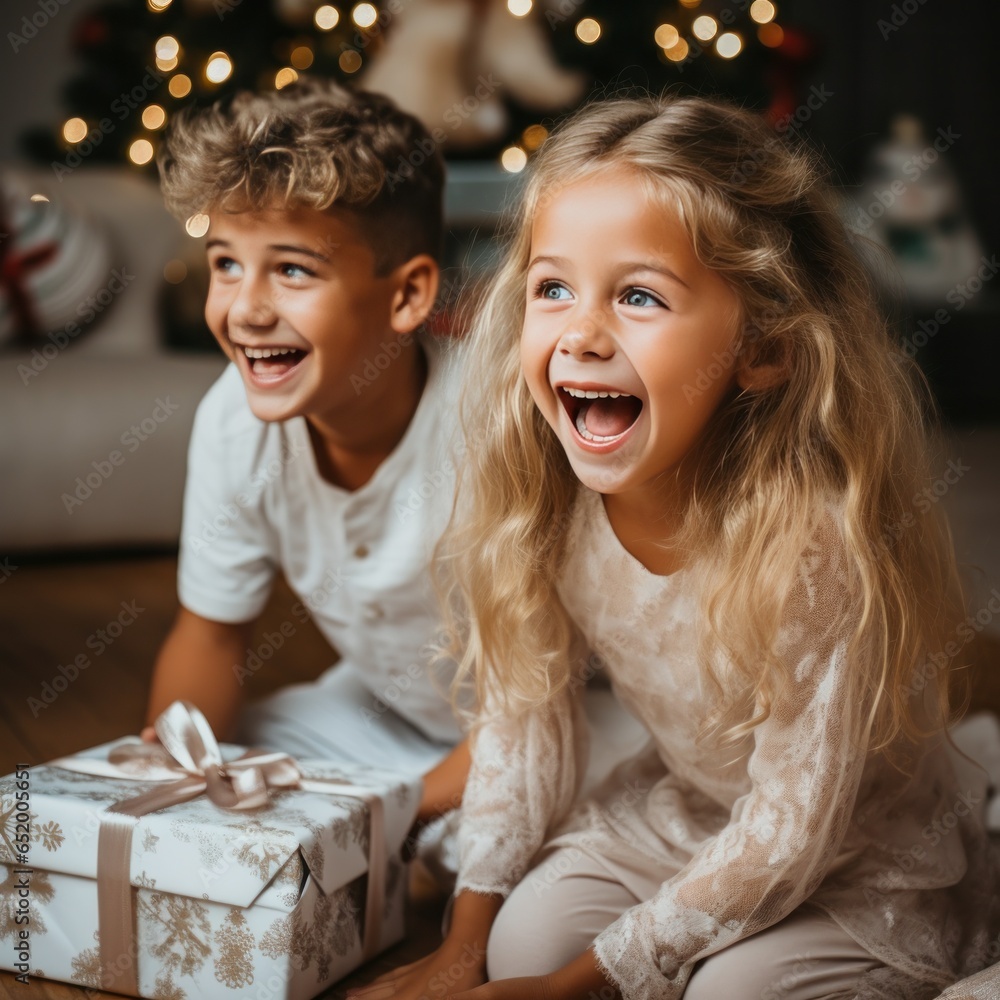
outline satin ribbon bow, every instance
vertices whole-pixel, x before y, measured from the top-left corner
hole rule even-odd
[[[157,718],[154,727],[161,745],[142,743],[115,747],[105,761],[66,757],[49,763],[53,766],[89,774],[161,781],[166,783],[109,807],[102,815],[98,841],[98,918],[102,989],[138,996],[137,960],[129,945],[136,937],[130,870],[132,834],[140,816],[205,795],[218,807],[231,810],[249,810],[268,806],[270,789],[296,789],[360,798],[370,811],[370,848],[362,961],[366,961],[378,952],[386,879],[387,855],[385,844],[384,807],[379,791],[340,781],[303,778],[295,759],[284,753],[249,750],[237,760],[224,761],[216,738],[203,714],[192,703],[176,701]]]
[[[153,725],[161,745],[148,743],[119,746],[109,753],[108,762],[141,779],[150,770],[175,772],[178,779],[188,779],[183,786],[178,782],[173,788],[185,793],[197,783],[213,804],[228,810],[246,810],[260,808],[269,804],[269,789],[299,788],[302,778],[297,763],[286,753],[249,750],[240,758],[225,763],[213,732],[203,714],[189,702],[175,701],[157,719]]]

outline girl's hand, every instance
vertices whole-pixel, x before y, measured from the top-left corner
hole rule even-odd
[[[455,898],[452,913],[452,932],[433,953],[420,960],[386,974],[367,986],[348,991],[347,997],[357,1000],[426,1000],[430,997],[442,998],[472,989],[486,982],[486,946],[493,922],[504,900],[498,895],[484,895],[462,890]]]
[[[446,995],[453,1000],[619,1000],[620,992],[607,981],[600,969],[594,951],[590,949],[567,966],[548,976],[520,977],[491,982],[472,990]]]
[[[552,976],[541,976],[539,977],[521,977],[491,982],[472,990],[448,995],[451,1000],[570,1000],[570,996],[562,997],[556,993]],[[582,998],[583,994],[574,994],[573,999]]]
[[[447,938],[436,951],[412,964],[401,967],[380,977],[369,985],[347,991],[347,997],[351,1000],[426,1000],[431,997],[440,998],[461,995],[486,982],[486,950],[469,943],[448,942]]]

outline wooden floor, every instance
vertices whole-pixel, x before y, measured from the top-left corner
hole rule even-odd
[[[176,560],[172,556],[148,555],[22,563],[12,556],[0,581],[0,774],[9,774],[19,762],[32,765],[140,730],[143,723],[149,678],[155,654],[176,612]],[[248,679],[248,696],[253,699],[288,683],[315,677],[334,661],[334,653],[311,623],[301,627],[291,613],[295,599],[283,584],[276,589],[258,631],[273,631],[289,619],[296,621],[296,631],[284,647],[282,660],[274,659]],[[347,987],[364,984],[383,972],[430,952],[440,940],[439,930],[444,901],[427,882],[417,882],[408,910],[408,938],[323,995],[328,998],[343,997]],[[0,973],[0,998],[78,1000],[114,995],[32,978],[27,988],[8,973]],[[59,674],[59,665],[70,666],[81,654],[89,664],[50,704],[45,701],[46,688]],[[133,620],[116,636],[119,620]]]

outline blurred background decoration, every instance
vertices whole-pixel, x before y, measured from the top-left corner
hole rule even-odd
[[[243,88],[282,89],[303,73],[330,76],[347,84],[386,93],[423,121],[449,161],[447,262],[451,287],[488,273],[496,258],[495,224],[522,171],[556,119],[596,94],[631,87],[720,93],[762,107],[773,123],[794,127],[805,72],[815,61],[820,47],[813,34],[782,18],[772,0],[677,0],[673,3],[605,0],[389,0],[335,5],[312,0],[103,0],[76,14],[67,37],[73,60],[60,87],[61,114],[56,120],[31,122],[19,134],[20,147],[31,160],[48,165],[59,182],[81,166],[117,165],[154,180],[157,146],[172,115],[191,102],[207,103]],[[172,260],[164,296],[167,342],[174,347],[214,349],[201,318],[206,278],[198,246]],[[447,304],[437,317],[437,328],[446,329],[456,321]]]
[[[957,138],[952,130],[940,128],[935,136],[927,136],[920,121],[911,115],[897,115],[890,124],[890,134],[874,146],[860,186],[855,193],[856,215],[847,219],[856,231],[869,236],[891,252],[907,295],[915,305],[929,307],[948,301],[948,295],[978,268],[983,251],[966,209],[956,176],[944,155]]]
[[[596,88],[634,86],[656,89],[676,83],[691,91],[712,90],[762,107],[774,122],[795,112],[804,70],[814,62],[820,45],[813,35],[781,17],[777,2],[762,0],[652,2],[642,0],[406,0],[334,5],[305,0],[119,0],[102,4],[78,19],[70,40],[80,68],[64,82],[65,120],[39,123],[23,134],[24,147],[32,157],[73,167],[81,153],[95,162],[129,162],[152,169],[158,137],[172,112],[189,101],[212,99],[241,88],[282,88],[303,72],[323,74],[388,94],[438,132],[448,156],[496,160],[515,173],[544,138],[552,116],[573,109]]]
[[[806,136],[822,145],[844,187],[845,222],[889,250],[895,270],[886,290],[909,347],[927,371],[947,412],[960,419],[1000,413],[999,395],[987,375],[1000,361],[994,330],[1000,298],[987,277],[971,295],[962,280],[979,272],[985,248],[1000,243],[997,191],[983,155],[997,156],[996,134],[974,110],[985,98],[976,63],[997,42],[997,4],[883,3],[873,0],[628,0],[391,0],[335,4],[306,0],[75,0],[57,14],[69,49],[59,69],[59,114],[25,123],[18,136],[19,150],[61,179],[81,165],[117,164],[155,179],[155,155],[162,131],[175,111],[193,101],[207,102],[242,88],[282,88],[307,71],[386,93],[423,120],[450,162],[448,261],[466,273],[487,273],[495,259],[494,224],[516,178],[559,117],[596,95],[628,88],[719,94],[760,109],[780,132]],[[181,253],[168,277],[169,342],[182,346],[210,346],[199,317],[205,277],[195,257]],[[38,6],[17,2],[25,11],[21,40],[7,36],[22,65],[40,45],[31,36],[53,30],[38,23]],[[948,337],[936,337],[914,324],[943,308],[947,313],[926,323],[950,326]]]
[[[21,470],[0,495],[0,549],[160,543],[176,540],[189,419],[223,362],[202,319],[207,276],[200,228],[179,226],[163,212],[154,159],[165,128],[179,109],[245,88],[282,89],[304,72],[387,93],[423,120],[448,161],[444,290],[432,326],[439,332],[461,330],[457,299],[489,274],[496,259],[501,211],[515,196],[527,165],[558,120],[587,100],[631,89],[719,95],[761,112],[778,133],[812,142],[828,161],[847,225],[881,250],[871,258],[902,348],[926,373],[947,422],[975,429],[1000,426],[1000,262],[1000,187],[994,182],[1000,149],[989,69],[1000,37],[1000,5],[992,0],[521,0],[377,0],[336,4],[315,0],[3,0],[0,20],[9,50],[0,63],[0,88],[6,99],[0,133],[0,263],[0,424],[18,431],[0,439],[0,467]],[[79,455],[98,454],[151,398],[172,391],[183,410],[84,507],[69,516],[58,499],[79,472]],[[976,466],[999,467],[1000,429]],[[985,512],[997,490],[963,491]],[[1000,569],[1000,535],[981,560]]]

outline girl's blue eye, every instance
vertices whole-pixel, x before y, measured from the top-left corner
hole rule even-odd
[[[641,307],[657,306],[662,304],[657,299],[648,292],[640,289],[633,289],[628,292],[624,298],[625,305]]]
[[[557,282],[551,281],[543,281],[537,287],[536,292],[536,296],[555,301],[561,301],[570,297],[570,293],[564,286]]]
[[[314,273],[299,264],[286,263],[281,265],[281,270],[284,277],[294,278],[311,277]]]

